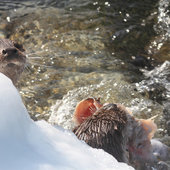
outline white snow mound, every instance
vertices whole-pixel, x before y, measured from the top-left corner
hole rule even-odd
[[[44,121],[35,122],[31,120],[25,107],[19,94],[17,90],[12,83],[11,80],[4,75],[0,73],[0,153],[0,170],[118,170],[133,170],[133,168],[124,163],[120,163],[116,161],[113,157],[102,150],[98,149],[94,149],[90,147],[83,142],[78,140],[72,132],[65,130],[60,127],[56,128]]]

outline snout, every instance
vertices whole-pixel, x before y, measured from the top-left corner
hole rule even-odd
[[[16,83],[21,73],[23,72],[26,61],[26,57],[24,53],[23,52],[24,50],[21,44],[20,46],[19,44],[7,39],[0,39],[0,72],[4,74],[12,80],[14,84]]]
[[[4,57],[4,59],[10,60],[14,59],[18,59],[25,58],[25,56],[18,51],[15,47],[9,47],[11,48],[7,48],[2,50],[2,54]]]
[[[26,57],[21,51],[14,47],[11,47],[3,49],[1,53],[3,57],[2,58],[4,59],[1,59],[5,61],[9,64],[11,63],[16,64],[18,64],[16,65],[21,64],[25,64],[26,60]]]

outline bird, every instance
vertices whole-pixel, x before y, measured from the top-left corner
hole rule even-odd
[[[157,129],[157,127],[152,118],[148,119],[139,119],[135,118],[129,110],[124,106],[120,104],[110,103],[101,104],[100,98],[96,99],[97,98],[90,97],[79,102],[76,107],[73,116],[73,120],[76,126],[73,130],[73,132],[77,137],[79,139],[85,142],[89,145],[94,148],[102,149],[110,154],[116,158],[120,162],[124,162],[133,166],[136,168],[140,165],[143,167],[144,162],[153,162],[151,140],[153,136]]]

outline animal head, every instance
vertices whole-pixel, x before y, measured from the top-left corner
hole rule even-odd
[[[24,69],[25,64],[26,60],[26,56],[22,53],[25,51],[22,46],[15,42],[8,39],[0,39],[0,72],[4,74],[12,80],[14,84],[16,83],[20,75]]]

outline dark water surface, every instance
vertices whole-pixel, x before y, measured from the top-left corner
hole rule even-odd
[[[111,0],[107,1],[101,0],[96,1],[92,0],[40,0],[35,1],[27,0],[23,1],[11,0],[5,0],[0,2],[0,37],[10,38],[18,41],[24,45],[28,58],[28,64],[22,77],[19,84],[19,88],[31,116],[34,120],[41,119],[45,119],[52,123],[61,125],[68,129],[72,127],[71,117],[77,102],[86,97],[92,96],[101,97],[102,102],[112,102],[121,103],[130,108],[137,117],[148,118],[155,115],[159,115],[155,120],[158,126],[158,131],[156,135],[165,143],[170,145],[169,134],[170,136],[170,48],[170,2],[167,0]]]

